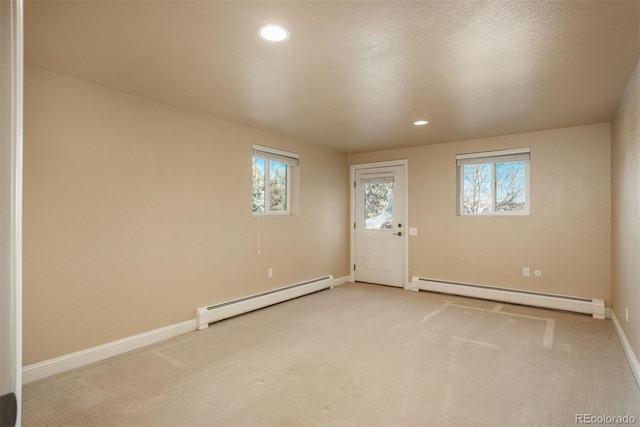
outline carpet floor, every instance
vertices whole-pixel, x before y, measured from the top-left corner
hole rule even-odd
[[[26,385],[23,390],[22,426],[279,426],[283,425],[396,426],[549,426],[576,425],[577,417],[630,416],[640,425],[640,393],[610,321],[574,314],[425,292],[412,292],[395,288],[363,284],[348,284],[213,324],[207,330],[195,332]]]

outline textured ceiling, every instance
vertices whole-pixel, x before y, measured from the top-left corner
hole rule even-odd
[[[25,5],[25,63],[40,67],[142,97],[349,152],[357,152],[429,144],[610,121],[640,55],[640,1],[421,1],[254,1],[27,1]],[[257,38],[258,26],[274,22],[288,27],[291,39],[277,45]],[[419,128],[411,124],[415,119],[429,119],[430,124]]]

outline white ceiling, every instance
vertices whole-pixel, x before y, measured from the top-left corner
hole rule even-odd
[[[27,1],[25,5],[25,63],[30,64],[135,95],[351,153],[421,145],[610,121],[640,55],[640,1],[239,1],[54,1]],[[264,42],[256,36],[259,25],[273,22],[286,26],[292,34],[288,41],[278,44]],[[419,128],[411,124],[416,119],[430,120],[430,124]]]

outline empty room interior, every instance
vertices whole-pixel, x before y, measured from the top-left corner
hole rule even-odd
[[[53,1],[24,1],[21,366],[22,384],[18,422],[27,425],[565,425],[640,421],[640,1],[434,1]]]

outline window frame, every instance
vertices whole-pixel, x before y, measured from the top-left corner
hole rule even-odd
[[[290,216],[292,211],[292,202],[291,198],[292,190],[292,167],[298,167],[299,161],[299,154],[254,144],[253,146],[252,165],[252,171],[256,158],[264,160],[264,181],[265,185],[264,196],[264,212],[251,211],[253,216]],[[284,163],[286,170],[286,209],[282,210],[272,210],[270,207],[270,186],[271,162],[274,161]]]
[[[531,206],[530,189],[531,185],[530,172],[530,147],[514,149],[462,154],[456,155],[457,183],[457,216],[485,217],[508,216],[531,216]],[[525,205],[523,210],[517,211],[496,211],[497,182],[496,177],[496,164],[501,163],[517,162],[524,161],[524,191]],[[486,213],[466,213],[463,211],[464,203],[464,166],[470,164],[491,164],[491,211]]]

